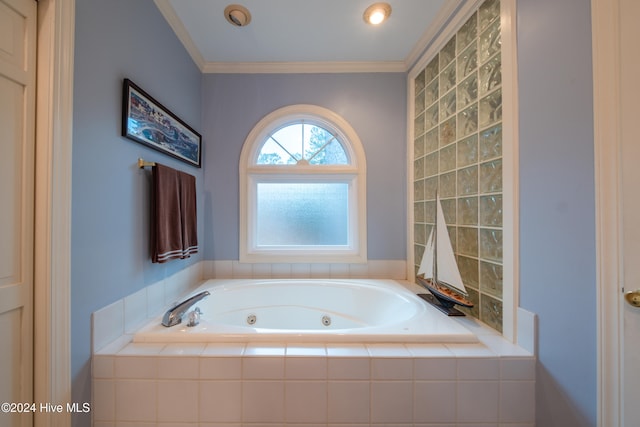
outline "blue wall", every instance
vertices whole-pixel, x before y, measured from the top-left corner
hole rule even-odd
[[[151,263],[149,255],[149,211],[150,171],[137,169],[136,162],[138,157],[160,162],[195,175],[201,192],[203,171],[173,159],[120,136],[123,77],[128,77],[197,130],[201,127],[201,109],[200,100],[201,74],[151,0],[111,0],[107,1],[77,0],[76,9],[72,199],[72,215],[71,330],[73,401],[90,403],[90,316],[92,312],[162,279],[201,259],[203,255],[159,265]],[[89,425],[90,416],[75,416],[74,425]],[[203,201],[199,200],[199,218],[203,218]],[[199,220],[200,236],[204,234],[203,220]]]
[[[240,153],[246,137],[258,121],[267,114],[283,106],[294,104],[314,104],[330,109],[350,123],[361,139],[365,151],[367,166],[368,259],[406,259],[406,73],[375,73],[370,74],[279,74],[205,75],[203,79],[203,136],[209,143],[205,158],[205,258],[220,260],[238,260],[238,236],[238,169]]]
[[[537,424],[546,427],[584,427],[596,425],[597,398],[595,209],[592,74],[590,1],[586,0],[524,0],[517,3],[520,150],[520,306],[537,313],[539,320],[539,360],[537,374]]]

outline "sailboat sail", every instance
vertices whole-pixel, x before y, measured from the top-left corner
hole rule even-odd
[[[439,196],[436,194],[436,223],[430,234],[421,262],[417,275],[422,275],[426,279],[434,279],[438,282],[446,285],[467,295],[467,292],[462,280],[456,261],[455,255],[452,247],[447,228]],[[435,265],[435,274],[438,277],[434,277],[434,263]]]

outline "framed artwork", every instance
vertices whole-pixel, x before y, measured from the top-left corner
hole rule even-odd
[[[130,80],[124,79],[123,88],[122,131],[123,136],[197,167],[201,167],[201,148],[202,140],[201,135]]]

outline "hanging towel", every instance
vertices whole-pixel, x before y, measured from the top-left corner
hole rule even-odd
[[[198,252],[197,229],[197,214],[196,191],[196,178],[191,175],[180,171],[180,194],[181,210],[182,248],[184,257],[189,257],[190,255]]]
[[[157,163],[153,168],[153,190],[152,219],[153,223],[152,244],[152,262],[161,263],[174,259],[180,259],[187,258],[198,251],[197,234],[196,199],[195,177],[185,173]]]

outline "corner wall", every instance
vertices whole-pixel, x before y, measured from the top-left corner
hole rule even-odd
[[[538,314],[538,359],[536,405],[536,420],[538,425],[548,427],[588,427],[596,425],[597,398],[595,210],[591,22],[590,2],[586,0],[547,0],[527,1],[517,2],[520,156],[520,306]]]
[[[138,170],[136,163],[138,157],[162,163],[197,176],[198,194],[202,194],[203,171],[120,136],[123,78],[129,78],[195,129],[201,130],[201,74],[167,23],[151,0],[112,0],[106,1],[76,0],[72,200],[71,345],[72,394],[73,402],[91,402],[90,373],[90,325],[92,312],[186,268],[203,258],[201,253],[187,260],[172,261],[166,264],[152,264],[149,255],[149,221],[150,169]],[[74,427],[90,425],[90,414],[75,414],[73,420]],[[198,200],[199,236],[203,234],[203,200]],[[205,242],[200,237],[200,253]],[[205,139],[203,153],[207,150]]]

